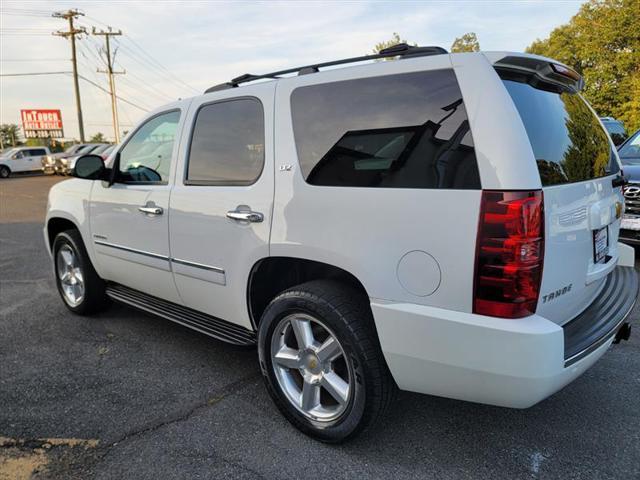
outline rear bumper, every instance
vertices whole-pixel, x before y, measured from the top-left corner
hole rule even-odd
[[[514,408],[527,408],[556,392],[579,376],[605,353],[637,298],[638,286],[637,274],[631,267],[617,267],[610,275],[602,292],[585,312],[567,324],[564,328],[538,315],[516,320],[508,320],[446,310],[421,305],[391,303],[372,299],[371,305],[383,352],[394,378],[401,389],[463,400]]]

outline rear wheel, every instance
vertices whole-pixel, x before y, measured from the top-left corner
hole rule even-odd
[[[366,296],[348,286],[328,281],[313,281],[295,287],[280,294],[269,304],[262,317],[259,330],[259,352],[262,371],[269,393],[285,417],[302,432],[326,442],[338,442],[354,436],[373,423],[384,411],[392,399],[396,387],[385,363],[378,341]]]
[[[9,177],[11,173],[10,169],[6,166],[2,165],[1,167],[0,165],[0,178],[7,178]]]
[[[102,310],[109,304],[105,291],[105,282],[97,275],[89,258],[78,230],[68,230],[58,234],[54,239],[53,252],[57,288],[67,308],[76,314],[87,315]]]

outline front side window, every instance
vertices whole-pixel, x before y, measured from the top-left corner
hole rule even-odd
[[[262,105],[256,98],[243,98],[205,105],[198,110],[192,135],[185,183],[192,185],[249,185],[255,182],[262,172],[264,161],[264,115]]]
[[[153,117],[140,127],[120,151],[120,159],[118,181],[125,183],[167,183],[169,175],[175,138],[177,131],[180,115],[180,111],[171,111]]]
[[[480,181],[473,141],[460,90],[453,70],[437,70],[359,79],[300,87],[293,91],[291,98],[293,127],[300,166],[306,182],[314,185],[390,188],[480,189]]]

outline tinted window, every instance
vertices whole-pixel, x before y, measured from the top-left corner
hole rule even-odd
[[[46,153],[44,149],[32,149],[24,152],[28,156],[33,156],[46,155]]]
[[[607,135],[596,117],[579,94],[560,89],[552,85],[538,82],[533,78],[521,77],[501,71],[504,83],[518,111],[526,129],[537,163],[543,186],[583,181],[616,173],[619,169]]]
[[[603,123],[605,127],[610,134],[614,134],[626,135],[626,132],[622,124],[617,122],[605,122]]]
[[[477,189],[481,187],[469,124],[459,88],[452,69],[360,79],[301,87],[294,91],[291,98],[293,125],[300,167],[307,182],[314,185],[395,188],[438,188]]]
[[[186,183],[191,184],[216,185],[248,185],[254,183],[262,172],[264,160],[264,117],[262,105],[258,100],[247,98],[216,103],[203,106],[197,114],[190,147]]]
[[[625,141],[628,136],[624,127],[620,122],[613,122],[607,121],[609,122],[602,122],[608,132],[615,145],[621,145]]]
[[[91,145],[82,145],[74,152],[72,153],[77,154],[86,154],[90,152],[92,150],[93,146]]]
[[[640,131],[638,131],[619,151],[618,153],[623,165],[640,165]]]
[[[140,127],[120,151],[120,174],[118,180],[127,183],[167,183],[171,164],[174,141],[180,116],[180,111],[173,111],[153,117]]]

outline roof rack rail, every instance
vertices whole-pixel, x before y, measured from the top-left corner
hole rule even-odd
[[[292,68],[261,75],[256,75],[247,73],[232,79],[231,81],[216,85],[207,89],[204,93],[208,93],[237,87],[241,84],[261,79],[276,79],[288,74],[296,73],[299,75],[309,74],[318,72],[321,68],[378,59],[398,56],[404,58],[444,54],[449,53],[444,48],[437,46],[412,46],[405,43],[402,43],[383,49],[377,54],[373,54],[321,63]]]

